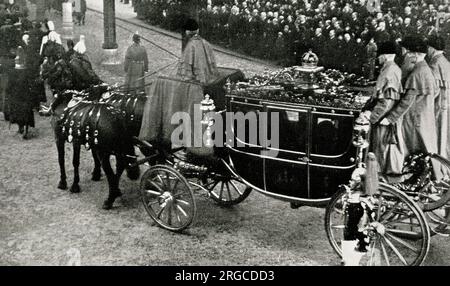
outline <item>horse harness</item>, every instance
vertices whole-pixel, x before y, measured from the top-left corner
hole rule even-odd
[[[99,122],[103,111],[103,113],[107,110],[114,116],[121,116],[120,112],[119,112],[110,105],[106,103],[100,102],[85,101],[81,100],[72,107],[67,107],[61,117],[62,125],[62,133],[67,142],[72,143],[74,140],[85,146],[88,151],[93,146],[99,145]]]

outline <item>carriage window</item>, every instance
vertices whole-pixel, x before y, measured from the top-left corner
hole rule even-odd
[[[233,111],[234,118],[233,123],[233,127],[235,139],[242,143],[259,146],[264,145],[260,142],[259,117],[259,113],[262,109],[262,106],[254,104],[239,102],[231,102],[231,108]],[[231,122],[227,122],[228,125]],[[234,144],[238,144],[236,141]]]
[[[279,122],[278,126],[268,126],[271,128],[278,128],[279,142],[279,149],[297,152],[306,153],[307,143],[309,131],[308,130],[309,119],[308,111],[304,110],[294,111],[272,108],[274,109],[269,109],[269,117],[272,112],[277,112],[279,117]],[[274,134],[273,132],[268,134]]]
[[[353,118],[352,116],[341,115],[337,114],[317,114],[313,113],[311,149],[312,154],[320,155],[337,156],[345,153],[347,150],[351,141],[352,136]]]

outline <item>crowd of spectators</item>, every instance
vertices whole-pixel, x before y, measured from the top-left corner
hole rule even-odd
[[[369,66],[373,64],[377,44],[387,40],[397,40],[409,35],[418,34],[425,36],[438,33],[450,41],[450,0],[391,0],[387,1],[379,0],[202,0],[198,1],[200,29],[200,34],[209,41],[255,57],[274,60],[283,65],[299,64],[300,57],[311,48],[316,53],[325,67],[366,75],[372,78]],[[139,17],[144,18],[151,24],[172,30],[179,28],[184,9],[182,0],[139,0],[134,4]]]

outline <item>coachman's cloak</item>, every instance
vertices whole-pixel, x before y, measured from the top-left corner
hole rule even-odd
[[[213,50],[210,44],[199,36],[195,34],[188,42],[186,46],[181,59],[180,60],[177,72],[177,76],[184,80],[199,82],[203,85],[207,85],[216,80],[219,74]]]
[[[450,64],[443,54],[439,53],[432,56],[429,64],[435,78],[439,92],[439,96],[436,98],[435,105],[436,124],[437,132],[438,148],[439,154],[445,158],[450,159],[450,113]]]
[[[415,64],[414,68],[408,78],[405,85],[405,94],[386,118],[388,119],[391,124],[402,122],[402,131],[405,142],[406,151],[405,156],[423,152],[427,152],[437,153],[438,149],[436,124],[435,115],[435,100],[439,93],[432,71],[424,60]]]
[[[377,79],[376,88],[371,100],[376,102],[371,114],[370,121],[372,125],[371,144],[371,148],[375,155],[379,164],[381,173],[388,175],[400,175],[402,171],[404,156],[404,144],[402,138],[401,128],[396,128],[402,126],[401,119],[395,125],[385,126],[379,124],[381,120],[388,116],[395,105],[400,99],[400,95],[403,91],[401,83],[401,70],[393,61],[389,61],[383,66]],[[395,139],[396,142],[391,141]]]

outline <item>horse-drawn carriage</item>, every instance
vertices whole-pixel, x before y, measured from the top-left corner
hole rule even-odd
[[[336,89],[316,90],[298,88],[291,85],[264,85],[251,86],[247,83],[232,83],[228,81],[226,85],[225,109],[214,110],[209,98],[202,103],[204,128],[209,129],[214,123],[206,114],[216,114],[225,121],[224,146],[203,146],[198,153],[183,146],[174,146],[144,140],[137,135],[133,137],[134,144],[140,148],[145,158],[136,160],[131,166],[149,163],[150,167],[141,178],[140,191],[143,204],[150,217],[161,227],[173,231],[181,231],[190,226],[195,219],[196,211],[195,189],[206,191],[218,205],[230,206],[240,203],[254,190],[270,197],[289,202],[296,207],[303,206],[326,207],[325,226],[332,247],[340,256],[347,254],[343,243],[351,240],[358,253],[366,253],[367,265],[421,265],[429,251],[431,231],[424,211],[433,211],[446,205],[449,194],[446,180],[435,180],[432,175],[432,169],[437,161],[440,167],[450,169],[450,162],[434,154],[413,156],[404,169],[408,179],[402,184],[394,186],[379,182],[374,161],[368,154],[370,124],[359,117],[359,107],[363,101],[361,96],[343,97]],[[123,114],[132,121],[138,117],[134,112],[138,98],[128,99],[108,96],[104,101],[113,105],[135,106],[130,110],[122,109]],[[249,115],[240,121],[234,117],[230,122],[228,114],[238,114]],[[444,220],[438,216],[438,212],[429,217],[442,224]]]

